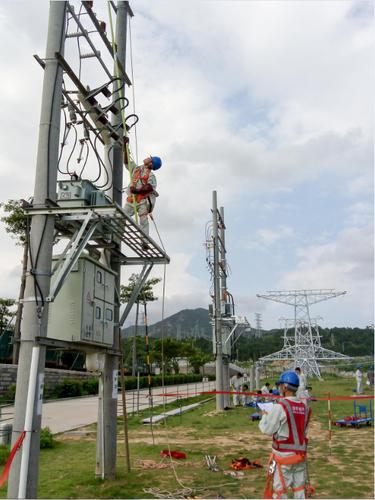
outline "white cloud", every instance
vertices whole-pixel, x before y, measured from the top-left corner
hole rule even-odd
[[[295,234],[294,229],[289,226],[281,225],[274,229],[261,229],[257,230],[256,235],[256,240],[259,244],[264,245],[267,247],[273,245],[281,240],[294,238]]]
[[[374,212],[374,207],[372,203],[366,203],[359,201],[358,202],[348,206],[349,217],[348,221],[351,226],[355,226],[360,227],[366,226],[370,227],[373,220]]]
[[[373,289],[372,285],[374,272],[373,266],[374,258],[373,234],[372,228],[367,226],[363,228],[348,228],[339,233],[337,240],[328,244],[309,246],[300,249],[298,256],[299,260],[294,271],[284,273],[278,285],[282,289],[328,289],[332,288],[341,291],[349,291],[346,299],[347,309],[342,312],[342,320],[348,324],[352,324],[354,316],[360,318],[364,325],[372,323],[373,313]]]
[[[276,213],[280,208],[272,198],[275,193],[296,193],[300,185],[310,184],[312,190],[326,178],[335,178],[341,187],[340,193],[335,192],[336,185],[327,185],[327,192],[345,224],[353,225],[351,235],[341,232],[335,241],[339,227],[332,227],[331,244],[305,248],[295,261],[294,272],[285,274],[285,283],[314,281],[344,279],[336,286],[369,286],[369,282],[356,277],[363,248],[352,241],[365,237],[361,229],[370,217],[367,197],[372,188],[373,144],[373,44],[371,2],[363,2],[360,10],[355,2],[290,2],[284,1],[250,2],[217,1],[184,3],[166,0],[136,0],[132,28],[137,112],[140,117],[138,132],[139,160],[151,153],[163,157],[163,168],[157,172],[159,196],[154,215],[164,243],[173,261],[168,268],[168,303],[171,311],[179,307],[206,305],[209,276],[201,276],[190,264],[202,249],[205,222],[210,218],[211,193],[216,188],[220,205],[231,208],[227,226],[236,234],[246,231],[249,218],[260,219],[266,211]],[[2,110],[0,141],[0,199],[27,197],[33,188],[43,72],[32,58],[33,52],[43,56],[47,27],[47,5],[43,2],[3,2],[0,7],[0,42],[4,56],[1,62],[0,103]],[[261,264],[267,269],[268,249],[285,245],[295,236],[294,221],[286,217],[284,225],[268,225],[249,237],[263,246],[265,253]],[[9,268],[15,269],[19,262],[1,233],[4,278]],[[92,61],[87,60],[82,62],[84,80],[97,79],[92,70]],[[247,212],[238,200],[246,197],[249,204],[259,201],[258,209]],[[10,294],[15,287],[9,279],[2,281],[2,295]],[[94,2],[100,18],[107,18],[106,5]],[[350,197],[350,206],[343,210],[337,202],[338,197]],[[29,21],[37,3],[41,15]],[[251,247],[243,249],[245,258],[251,261]],[[243,276],[232,276],[233,289]],[[311,209],[300,206],[307,220]],[[76,47],[76,41],[70,41],[68,54]],[[344,239],[352,256],[345,256]],[[305,271],[312,265],[318,273]],[[313,241],[318,241],[320,234],[312,234]],[[133,135],[130,142],[136,151]],[[318,202],[313,209],[320,212]]]

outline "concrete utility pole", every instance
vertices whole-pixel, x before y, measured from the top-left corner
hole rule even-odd
[[[223,411],[224,407],[224,400],[222,392],[223,392],[224,388],[223,383],[223,365],[221,319],[221,290],[220,283],[219,260],[219,248],[218,225],[217,192],[213,190],[212,203],[213,238],[214,274],[214,336],[213,338],[216,348],[215,358],[216,362],[216,390],[222,393],[217,395],[216,396],[216,409],[219,411]]]
[[[249,386],[250,392],[253,392],[255,389],[255,366],[253,362],[250,365],[250,369],[249,373],[250,379],[250,388]]]
[[[45,357],[45,347],[37,345],[35,341],[36,336],[45,337],[47,333],[48,305],[45,300],[49,294],[54,230],[54,215],[33,215],[31,220],[30,243],[30,253],[24,302],[16,392],[12,442],[13,444],[25,428],[27,432],[21,452],[17,453],[11,468],[8,486],[8,498],[36,498],[37,492],[41,419]],[[66,1],[50,2],[48,33],[42,97],[42,101],[33,207],[45,208],[56,202],[57,165],[59,146],[60,120],[60,108],[62,96],[62,69],[55,58],[55,52],[63,52],[65,32]],[[25,422],[27,413],[29,422]]]
[[[259,390],[260,388],[260,366],[257,362],[255,365],[255,380],[256,390]]]
[[[114,478],[116,465],[117,421],[118,370],[119,366],[118,357],[112,354],[104,353],[104,371],[100,374],[99,387],[99,394],[96,459],[96,476],[103,478]],[[119,76],[117,60],[125,69],[128,13],[129,2],[125,1],[117,1],[116,30],[116,42],[117,50],[115,57],[114,75]],[[111,146],[113,171],[111,196],[114,202],[122,207],[123,165],[123,149],[118,142],[112,140]],[[119,296],[115,292],[114,321],[114,350],[119,351],[121,342],[120,338],[121,334],[119,322],[120,318],[120,305]],[[115,285],[115,290],[120,290],[121,280],[121,265],[113,249],[110,255],[111,268],[116,272]],[[117,101],[124,97],[125,89],[124,80],[117,79],[114,83],[114,90],[112,100],[115,106]],[[122,121],[122,113],[116,113],[111,120],[114,128],[121,127]],[[121,241],[113,241],[117,251],[121,251]]]
[[[226,314],[225,308],[227,303],[227,284],[226,259],[225,236],[224,211],[224,207],[220,207],[220,223],[219,234],[220,238],[219,253],[219,264],[221,268],[220,277],[221,275],[221,314]],[[228,355],[223,355],[223,390],[229,393],[230,389],[230,375],[229,364],[230,360]],[[223,394],[224,399],[223,403],[225,408],[230,406],[230,394]],[[225,350],[226,354],[230,349],[230,343]],[[228,325],[225,329],[228,330]]]

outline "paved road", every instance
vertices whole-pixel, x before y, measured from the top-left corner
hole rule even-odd
[[[98,402],[98,396],[87,397],[50,401],[44,402],[42,410],[42,427],[48,426],[53,434],[69,431],[93,423],[97,422]],[[175,396],[163,396],[162,388],[158,387],[152,389],[153,408],[163,404],[163,398],[167,404],[179,398],[183,399],[198,393],[215,389],[215,382],[199,382],[175,386],[169,386],[165,387],[164,395],[175,394]],[[148,389],[141,389],[138,395],[136,390],[126,392],[126,399],[127,413],[131,414],[143,409],[149,408],[150,404],[148,394]],[[12,422],[13,418],[14,406],[9,406],[2,409],[1,422]],[[118,406],[118,415],[122,414],[122,402],[121,393],[119,393]]]

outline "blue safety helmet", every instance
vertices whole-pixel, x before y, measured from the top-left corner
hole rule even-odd
[[[160,157],[155,156],[151,156],[152,162],[153,171],[154,170],[158,170],[162,165],[162,161]]]
[[[293,371],[285,371],[280,375],[280,379],[276,383],[277,386],[281,384],[287,384],[295,387],[299,387],[299,378],[297,374]]]

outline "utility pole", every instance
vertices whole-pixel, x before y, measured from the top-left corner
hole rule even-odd
[[[36,498],[37,491],[45,354],[46,346],[90,353],[90,365],[94,372],[99,372],[99,394],[96,474],[103,478],[114,478],[116,463],[116,435],[118,380],[118,366],[121,328],[154,264],[169,263],[169,256],[122,210],[123,160],[123,137],[138,120],[137,114],[130,115],[137,120],[129,125],[121,114],[129,103],[124,94],[124,83],[132,84],[125,71],[127,17],[133,15],[128,1],[110,2],[109,6],[116,15],[116,40],[111,44],[106,35],[105,22],[99,20],[92,8],[94,3],[84,0],[80,3],[87,13],[78,12],[68,1],[50,1],[50,7],[46,57],[34,56],[45,72],[44,77],[34,196],[34,203],[24,211],[31,217],[30,247],[21,335],[13,432],[13,444],[24,435],[23,445],[15,454],[10,473],[8,491],[8,498]],[[101,68],[98,76],[103,83],[95,88],[80,79],[64,56],[65,39],[83,37],[93,51],[82,54],[78,44],[79,68],[84,59],[93,58]],[[121,265],[142,265],[143,269],[121,317],[119,313],[120,301],[119,293]],[[73,152],[63,161],[67,127],[80,128],[83,133],[75,166],[80,172],[69,166]],[[94,181],[82,177],[90,151],[99,162],[99,177]],[[94,31],[105,52],[115,64],[115,76],[90,37]],[[83,313],[67,326],[59,318],[69,316],[73,302]],[[62,255],[54,256],[52,269],[52,246],[55,238],[67,243]],[[90,277],[77,283],[72,281],[70,273],[76,263],[80,279],[85,275]],[[104,148],[106,159],[111,154],[110,168],[99,158],[98,145]],[[60,123],[61,109],[65,117],[65,128],[60,150]],[[62,157],[59,173],[70,178],[58,181],[58,194],[56,198],[57,168]],[[65,34],[67,12],[75,29]],[[99,187],[94,184],[103,174],[108,179]],[[141,244],[146,240],[148,245],[146,250]],[[67,51],[70,61],[74,52]],[[85,164],[80,163],[86,151]]]
[[[226,309],[228,293],[227,290],[227,266],[226,259],[225,236],[224,207],[220,207],[220,219],[219,236],[220,240],[219,249],[219,263],[221,270],[220,276],[221,278],[221,288],[220,292],[221,308],[221,315],[226,315],[227,313]],[[229,355],[223,353],[223,389],[226,394],[223,395],[224,401],[223,400],[224,407],[230,407],[230,374],[229,365],[230,359]],[[225,352],[230,351],[230,342]],[[225,328],[227,332],[229,332],[227,324]]]
[[[217,195],[216,191],[213,191],[212,200],[212,221],[213,227],[212,231],[213,243],[213,254],[214,260],[213,264],[214,270],[214,320],[213,337],[216,348],[215,358],[216,376],[216,390],[219,394],[216,394],[216,409],[219,411],[223,411],[224,407],[224,398],[222,393],[224,389],[223,380],[223,364],[222,341],[222,332],[221,328],[222,324],[221,317],[221,294],[220,279],[219,256],[219,245],[218,222]]]
[[[30,247],[24,304],[18,368],[12,443],[18,439],[22,430],[26,430],[26,436],[22,448],[22,453],[17,453],[12,464],[8,486],[8,498],[36,498],[37,494],[41,421],[41,403],[43,395],[43,388],[45,357],[45,347],[36,343],[36,337],[45,337],[47,333],[48,305],[45,298],[49,295],[54,231],[54,215],[37,214],[31,217]],[[60,108],[62,96],[62,69],[55,57],[56,52],[63,53],[65,31],[66,1],[50,2],[48,33],[42,96],[41,117],[40,121],[34,196],[34,207],[47,208],[56,202],[57,167],[59,146],[60,120]]]
[[[104,353],[104,371],[100,374],[99,385],[99,400],[98,411],[96,476],[103,478],[114,478],[116,465],[117,421],[118,372],[119,366],[118,357],[112,354]],[[117,1],[116,28],[116,44],[114,56],[114,75],[119,77],[119,62],[125,69],[127,29],[129,2],[125,1]],[[123,165],[123,149],[120,143],[111,139],[111,144],[113,172],[111,196],[114,202],[122,207]],[[116,272],[115,283],[115,290],[120,290],[121,280],[121,265],[117,256],[121,248],[121,241],[117,239],[114,243],[115,249],[110,251],[110,267]],[[121,351],[120,304],[118,293],[115,293],[114,318],[114,350]],[[119,78],[114,81],[114,90],[112,96],[112,101],[114,106],[125,97],[125,81]],[[111,122],[114,129],[120,128],[123,122],[123,117],[121,112],[113,115]]]

